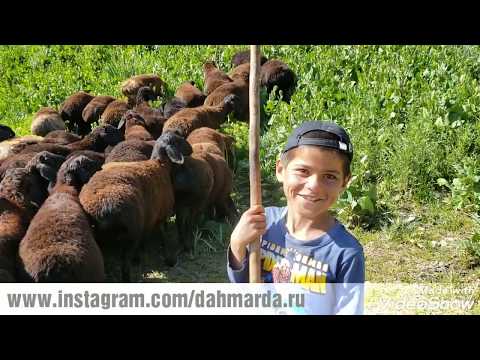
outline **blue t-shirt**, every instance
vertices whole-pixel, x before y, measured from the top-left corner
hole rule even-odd
[[[346,230],[344,226],[336,220],[335,225],[326,233],[315,239],[307,241],[297,239],[289,234],[286,225],[287,207],[267,207],[265,211],[267,229],[261,240],[261,258],[262,280],[266,283],[292,283],[299,284],[305,291],[314,296],[312,302],[321,303],[313,313],[363,313],[363,284],[365,280],[365,264],[363,248],[356,238]],[[235,283],[248,282],[249,278],[248,267],[248,254],[244,260],[240,269],[234,271],[230,265],[230,258],[231,254],[229,248],[227,270],[230,281]]]

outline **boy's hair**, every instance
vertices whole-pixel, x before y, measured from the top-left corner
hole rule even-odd
[[[340,137],[330,132],[325,131],[321,130],[313,130],[304,134],[301,138],[320,139],[324,139],[340,141]],[[350,164],[351,166],[351,161],[350,157],[343,152],[327,147],[321,146],[325,150],[334,151],[338,153],[342,157],[343,161],[343,171],[345,178],[351,174]],[[282,153],[280,159],[284,165],[288,165],[288,163],[292,160],[291,155],[291,151],[287,151]],[[314,145],[319,146],[321,145]]]

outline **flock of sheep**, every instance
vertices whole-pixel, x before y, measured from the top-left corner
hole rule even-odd
[[[59,109],[41,108],[31,123],[32,135],[17,137],[8,126],[0,125],[0,282],[101,282],[105,280],[103,253],[110,252],[121,259],[121,281],[130,282],[130,263],[138,264],[145,238],[162,239],[166,263],[173,267],[181,250],[191,251],[193,246],[193,228],[203,215],[216,219],[236,220],[237,210],[230,196],[232,189],[232,165],[234,138],[217,131],[230,112],[237,121],[249,121],[249,51],[236,53],[232,60],[232,70],[227,74],[210,61],[203,64],[204,88],[201,92],[192,81],[182,83],[172,98],[159,108],[152,108],[148,102],[165,96],[165,84],[157,75],[137,75],[121,84],[126,101],[107,96],[96,96],[80,91],[67,98]],[[275,86],[282,91],[284,101],[289,101],[296,85],[296,76],[288,66],[279,60],[268,60],[262,55],[261,83],[270,93]],[[166,236],[167,220],[174,215],[178,236]]]

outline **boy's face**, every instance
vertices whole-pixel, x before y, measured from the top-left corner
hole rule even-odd
[[[283,188],[288,204],[289,211],[293,211],[296,215],[311,219],[314,219],[326,213],[327,211],[336,201],[341,192],[345,189],[350,177],[346,177],[343,171],[343,160],[341,155],[334,151],[321,148],[317,146],[301,146],[290,151],[289,157],[291,160],[286,164],[280,160],[277,161],[276,171],[277,179],[283,184]]]

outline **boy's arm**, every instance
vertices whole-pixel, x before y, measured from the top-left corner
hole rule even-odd
[[[345,260],[340,266],[337,276],[337,283],[333,284],[335,287],[336,299],[335,314],[341,314],[362,315],[364,311],[364,293],[365,271],[365,263],[363,251],[361,250],[356,252]]]
[[[248,260],[249,258],[248,253],[248,249],[244,258],[240,264],[235,258],[233,254],[231,248],[231,244],[227,251],[227,272],[230,282],[235,283],[249,283],[249,273]]]
[[[235,283],[242,282],[249,282],[248,253],[247,248],[248,244],[257,239],[266,232],[266,223],[265,212],[262,206],[253,206],[243,213],[239,221],[231,235],[229,248],[227,254],[227,271],[230,281]]]

